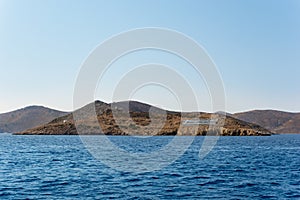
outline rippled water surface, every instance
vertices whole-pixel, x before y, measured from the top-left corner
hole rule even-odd
[[[159,171],[137,174],[133,173],[116,171],[106,166],[92,156],[84,146],[78,136],[17,136],[5,134],[0,134],[0,199],[107,199],[111,198],[128,199],[207,199],[211,198],[224,199],[251,199],[255,198],[284,199],[292,198],[300,200],[300,135],[279,135],[268,137],[221,137],[212,151],[202,161],[198,157],[198,153],[204,138],[196,137],[193,143],[182,157],[167,167]],[[145,139],[121,136],[123,137],[110,137],[111,141],[122,148],[131,151],[152,151],[167,144],[173,137],[153,137]]]

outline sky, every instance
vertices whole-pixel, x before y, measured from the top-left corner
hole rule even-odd
[[[222,78],[226,96],[226,111],[231,113],[255,109],[275,109],[300,113],[300,0],[254,0],[250,1],[236,0],[183,1],[175,0],[126,0],[122,1],[112,0],[100,1],[42,0],[0,0],[0,113],[6,112],[31,105],[41,105],[61,110],[69,111],[73,110],[73,93],[77,77],[79,73],[83,62],[96,47],[108,38],[121,32],[144,27],[157,27],[171,29],[182,33],[192,38],[204,48],[216,65]],[[166,62],[192,80],[192,84],[201,100],[201,111],[211,111],[211,101],[203,80],[193,79],[193,72],[186,67],[182,67],[185,63],[168,54],[159,52],[137,52],[120,60],[105,78],[98,83],[105,88],[99,91],[95,91],[95,98],[108,102],[118,100],[111,98],[113,87],[122,75],[134,65],[152,62]],[[169,109],[177,109],[176,101],[169,92],[156,86],[149,86],[135,93],[131,98]]]

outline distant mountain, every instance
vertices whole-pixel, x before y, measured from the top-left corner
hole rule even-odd
[[[23,131],[27,129],[36,127],[49,122],[58,117],[60,117],[67,114],[67,113],[40,106],[29,106],[29,107],[6,113],[0,114],[0,132],[7,132],[11,133]]]
[[[300,113],[292,113],[273,110],[253,110],[255,111],[251,111],[233,114],[232,116],[238,119],[249,122],[257,124],[275,133],[300,133]]]
[[[24,131],[17,133],[18,134],[26,134],[67,135],[77,134],[78,130],[82,134],[95,134],[118,135],[202,135],[206,135],[210,134],[215,135],[241,136],[254,135],[270,135],[270,131],[258,125],[233,118],[234,117],[227,116],[225,120],[223,114],[215,114],[195,112],[191,113],[184,113],[167,111],[147,104],[134,101],[126,101],[109,104],[99,101],[87,105],[73,113],[55,119],[49,123]],[[209,129],[209,124],[212,117],[216,122],[213,129]],[[74,116],[77,116],[76,123],[76,128],[75,125]],[[154,123],[151,123],[153,120],[158,120]],[[200,125],[195,123],[196,118],[196,123],[200,122]],[[225,122],[224,126],[221,122]],[[190,123],[185,124],[185,122],[190,122]],[[101,129],[98,128],[100,124]]]

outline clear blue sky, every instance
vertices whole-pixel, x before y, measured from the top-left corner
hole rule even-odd
[[[35,104],[47,106],[62,110],[72,110],[72,102],[74,85],[82,62],[95,47],[110,36],[131,29],[145,27],[160,27],[173,29],[184,33],[203,45],[218,67],[223,79],[227,97],[227,111],[234,112],[255,109],[277,109],[291,111],[300,111],[300,0],[254,0],[250,1],[236,0],[183,1],[169,0],[137,0],[133,1],[127,0],[121,1],[108,0],[104,1],[38,0],[0,0],[0,113]],[[210,110],[205,105],[202,110]]]

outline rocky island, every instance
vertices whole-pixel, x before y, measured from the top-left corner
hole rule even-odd
[[[74,135],[78,134],[95,135],[101,134],[110,135],[142,135],[146,136],[155,135],[189,135],[202,136],[209,135],[232,136],[265,136],[273,134],[270,131],[258,125],[240,120],[230,116],[226,116],[221,113],[209,113],[197,112],[185,113],[168,111],[146,104],[134,101],[127,101],[108,104],[100,101],[95,102],[64,116],[55,119],[49,123],[20,132],[14,133],[21,135]],[[201,123],[187,123],[190,121],[195,122],[195,118]]]

